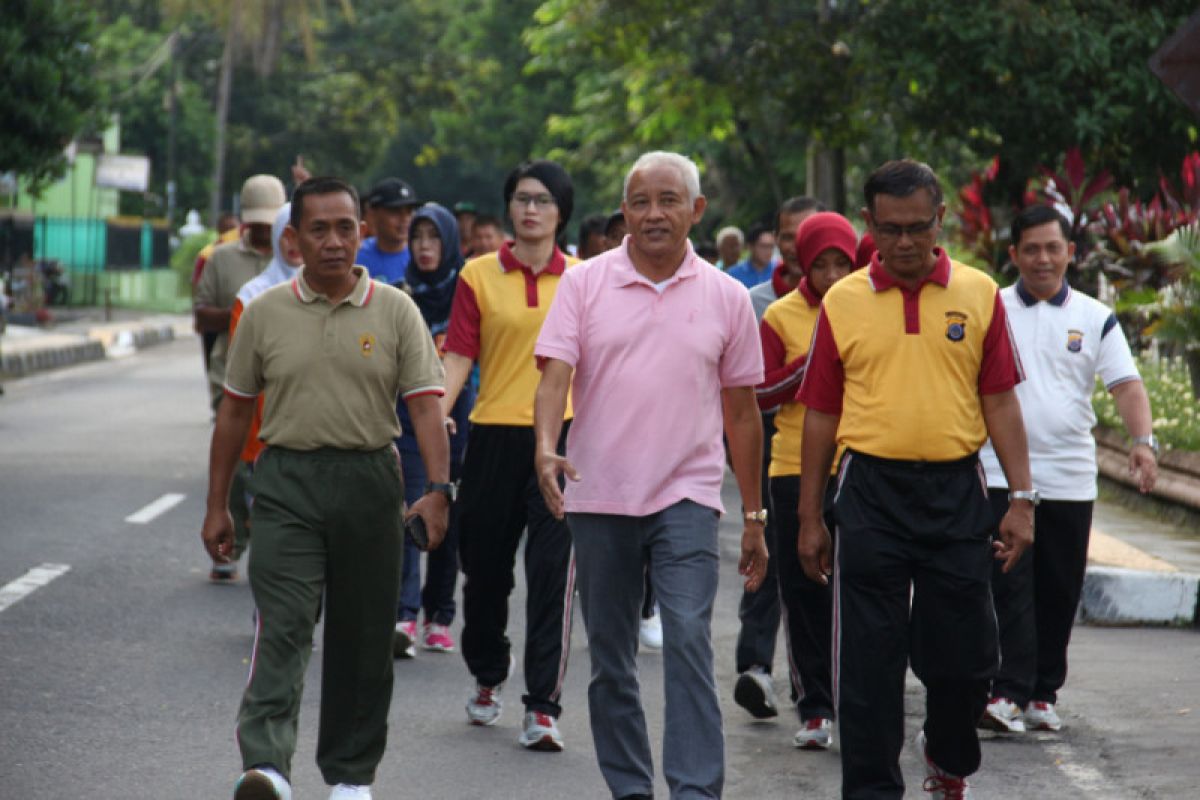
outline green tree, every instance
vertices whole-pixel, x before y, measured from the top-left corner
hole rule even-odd
[[[65,172],[64,147],[100,116],[103,94],[95,79],[96,57],[91,44],[96,34],[94,17],[84,3],[67,0],[9,0],[0,7],[0,74],[4,75],[4,90],[0,95],[0,170],[13,171],[29,180],[34,193]]]

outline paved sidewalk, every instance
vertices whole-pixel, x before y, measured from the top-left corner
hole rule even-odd
[[[45,326],[35,326],[10,323],[0,339],[0,378],[7,379],[22,377],[32,373],[110,357],[122,357],[142,348],[192,335],[192,321],[189,315],[146,312],[124,309],[111,309],[108,320],[102,307],[55,308],[53,322]]]

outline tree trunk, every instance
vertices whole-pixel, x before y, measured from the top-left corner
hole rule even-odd
[[[225,143],[227,118],[232,87],[232,75],[236,45],[239,31],[239,3],[230,3],[230,14],[221,64],[215,113],[214,169],[211,184],[210,207],[210,225],[215,229],[222,205],[226,147]]]

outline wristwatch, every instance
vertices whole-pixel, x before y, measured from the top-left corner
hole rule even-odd
[[[457,484],[452,482],[443,483],[439,482],[428,482],[425,487],[425,495],[434,492],[439,492],[445,495],[448,501],[452,503],[456,500],[457,494]]]
[[[1039,492],[1035,489],[1023,490],[1010,491],[1009,496],[1009,500],[1024,500],[1030,502],[1033,506],[1037,506],[1041,500]]]
[[[1160,448],[1157,439],[1152,432],[1151,434],[1144,436],[1138,436],[1132,437],[1132,445],[1145,445],[1149,447],[1157,458]]]
[[[768,519],[768,511],[765,509],[761,509],[757,511],[743,511],[744,522],[756,522],[766,526]]]

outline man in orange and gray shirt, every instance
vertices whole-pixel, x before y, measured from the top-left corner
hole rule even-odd
[[[1032,541],[1034,503],[1024,428],[1014,388],[1022,377],[996,284],[983,273],[953,261],[935,244],[945,209],[936,175],[925,164],[906,160],[885,163],[867,178],[863,215],[879,248],[870,265],[837,283],[824,297],[798,400],[807,405],[802,442],[799,557],[809,578],[825,582],[831,566],[830,539],[822,513],[826,482],[837,444],[846,448],[838,476],[834,638],[834,681],[841,736],[844,799],[902,798],[905,789],[898,761],[904,738],[904,676],[908,661],[926,688],[926,719],[916,742],[927,773],[924,787],[935,799],[968,797],[966,776],[978,770],[981,756],[976,730],[998,662],[998,636],[990,591],[993,518],[977,453],[989,435],[1012,488],[1009,510],[1000,524],[995,554],[1009,570]]]

